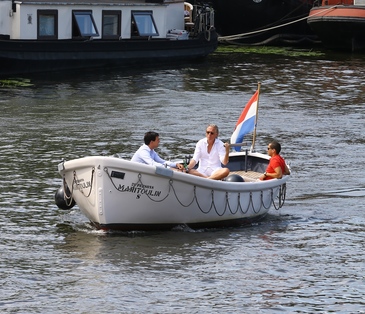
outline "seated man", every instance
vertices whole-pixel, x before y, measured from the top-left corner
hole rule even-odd
[[[259,179],[262,180],[266,180],[275,179],[273,178],[281,179],[283,175],[290,175],[290,171],[285,161],[280,155],[281,147],[280,143],[275,140],[268,144],[268,155],[271,157],[269,163],[265,172]]]
[[[219,130],[217,125],[209,124],[206,130],[206,138],[200,139],[196,145],[194,154],[188,166],[188,172],[191,174],[202,177],[216,180],[220,180],[228,176],[230,172],[228,168],[222,168],[222,164],[225,165],[229,162],[229,154],[230,146],[228,143],[224,143],[218,139]],[[193,169],[193,168],[199,161],[199,165],[197,169]]]
[[[184,167],[182,164],[173,162],[167,161],[161,158],[154,150],[159,146],[160,141],[158,133],[150,131],[145,133],[144,138],[144,144],[136,151],[131,160],[132,161],[150,165],[170,167],[174,169],[171,170],[179,170],[183,171]]]

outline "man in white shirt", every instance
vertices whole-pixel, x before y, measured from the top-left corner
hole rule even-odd
[[[226,165],[229,160],[229,154],[230,146],[228,143],[224,143],[218,139],[219,130],[217,125],[209,124],[206,130],[206,138],[199,140],[196,146],[193,158],[191,160],[188,166],[188,172],[191,174],[202,177],[216,180],[220,180],[228,176],[230,172],[228,168],[223,168],[221,164]],[[193,168],[199,161],[199,165],[197,169],[193,169]]]
[[[174,168],[178,169],[182,171],[184,170],[184,166],[182,164],[173,162],[167,161],[161,158],[154,150],[159,146],[160,141],[158,133],[150,131],[145,133],[144,138],[144,144],[136,151],[131,160],[131,161],[156,166],[162,166]]]

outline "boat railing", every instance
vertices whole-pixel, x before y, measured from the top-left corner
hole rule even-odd
[[[193,14],[192,13],[194,24],[192,31],[193,35],[197,35],[202,33],[206,33],[210,32],[211,29],[214,28],[214,9],[211,7],[207,5],[200,6],[194,5]]]

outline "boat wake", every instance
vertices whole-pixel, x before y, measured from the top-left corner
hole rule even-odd
[[[307,199],[320,198],[346,198],[346,197],[350,198],[359,197],[365,197],[365,187],[353,187],[355,188],[350,188],[341,190],[327,191],[319,193],[311,194],[307,194],[300,196],[295,199],[299,200]]]
[[[341,197],[365,197],[365,187],[361,187],[363,188],[354,188],[342,190],[334,191],[329,191],[324,194],[326,196]]]

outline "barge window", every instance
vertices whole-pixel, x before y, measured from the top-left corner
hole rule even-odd
[[[92,11],[73,11],[73,31],[72,36],[75,37],[95,37],[99,36],[98,30],[97,29],[92,15]]]
[[[105,39],[119,39],[121,35],[121,11],[102,10],[102,37]]]
[[[156,27],[153,17],[153,15],[152,11],[132,11],[132,36],[158,36],[159,34]]]
[[[47,39],[58,39],[58,11],[56,10],[37,10],[37,38],[42,40]]]

